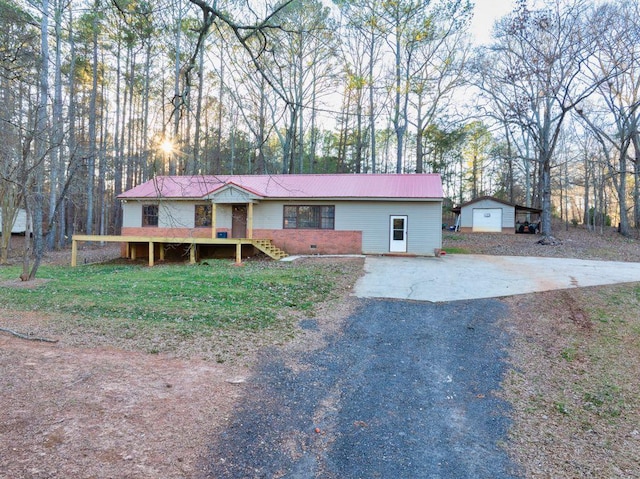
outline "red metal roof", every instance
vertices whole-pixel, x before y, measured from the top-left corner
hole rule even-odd
[[[443,195],[441,179],[439,174],[330,174],[302,175],[232,175],[210,176],[159,176],[119,195],[120,199],[168,198],[193,199],[202,198],[229,185],[234,185],[260,197],[269,198],[377,198],[404,199],[442,199]]]

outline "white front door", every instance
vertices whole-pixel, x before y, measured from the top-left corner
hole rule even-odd
[[[407,230],[408,216],[390,216],[390,252],[407,252]]]

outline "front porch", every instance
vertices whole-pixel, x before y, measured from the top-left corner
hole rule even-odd
[[[71,267],[77,266],[78,242],[111,242],[124,243],[126,247],[126,257],[134,260],[142,255],[141,248],[148,254],[149,266],[154,266],[156,258],[160,261],[164,261],[167,245],[187,245],[189,249],[189,260],[192,265],[196,262],[197,254],[197,245],[222,245],[235,247],[235,260],[238,264],[242,262],[242,245],[249,245],[263,252],[272,258],[277,260],[286,257],[287,253],[275,246],[270,239],[238,238],[181,237],[169,236],[106,235],[74,235],[72,239],[72,248]]]

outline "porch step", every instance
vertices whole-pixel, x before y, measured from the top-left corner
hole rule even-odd
[[[288,256],[286,252],[274,245],[270,239],[253,239],[253,245],[261,251],[269,256],[274,259],[279,260]]]

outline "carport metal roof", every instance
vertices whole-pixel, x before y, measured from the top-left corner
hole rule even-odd
[[[529,213],[540,213],[543,211],[538,208],[529,207],[511,203],[491,196],[482,196],[462,204],[451,209],[451,211],[457,214],[460,214],[462,208],[473,204],[481,201],[488,200],[514,207],[516,213],[520,212]]]

